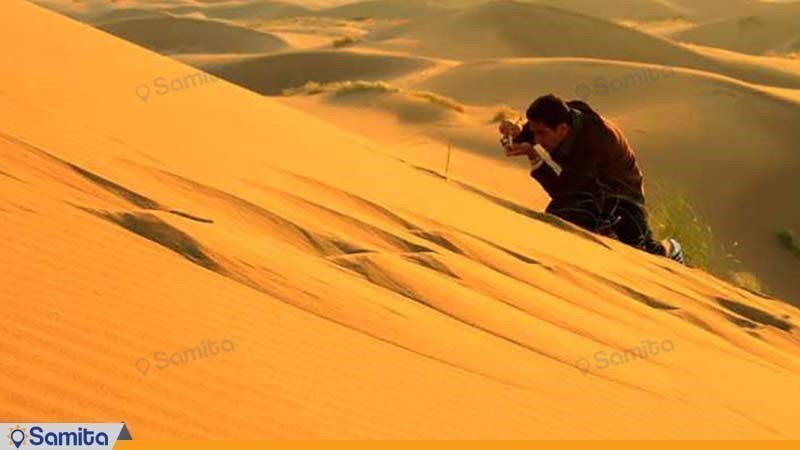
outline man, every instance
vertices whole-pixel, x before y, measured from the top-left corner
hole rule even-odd
[[[545,211],[590,231],[615,235],[622,242],[650,253],[668,257],[684,264],[684,256],[680,245],[675,239],[668,239],[663,242],[655,241],[647,221],[642,172],[637,164],[633,150],[619,129],[592,109],[589,105],[581,101],[566,102],[551,93],[536,99],[527,110],[527,123],[522,128],[506,120],[499,124],[507,157],[526,155],[532,164],[531,176],[539,182],[552,199]],[[538,143],[547,152],[539,154],[533,146]]]

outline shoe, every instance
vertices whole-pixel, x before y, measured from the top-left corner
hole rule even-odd
[[[665,246],[667,250],[667,257],[679,263],[684,265],[686,264],[681,244],[677,240],[670,238],[665,240]]]

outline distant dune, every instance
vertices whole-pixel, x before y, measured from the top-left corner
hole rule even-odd
[[[166,54],[187,53],[241,53],[272,52],[282,50],[288,47],[284,40],[268,34],[216,21],[188,18],[165,17],[126,20],[98,25],[100,29],[155,51]]]
[[[763,3],[746,14],[709,21],[671,35],[676,40],[753,54],[762,54],[775,53],[782,54],[800,51],[800,2],[792,3]]]
[[[744,13],[764,2],[760,0],[663,0],[661,2],[684,13],[687,17],[693,20],[705,20]]]
[[[671,19],[686,15],[686,10],[674,4],[663,0],[617,0],[609,1],[587,0],[531,0],[531,3],[550,6],[565,10],[596,17],[612,20],[624,20],[651,21]]]
[[[631,63],[618,63],[591,59],[569,58],[503,58],[466,62],[421,82],[414,87],[436,91],[473,105],[504,104],[520,108],[528,106],[538,87],[546,87],[569,97],[618,102],[631,101],[642,103],[656,103],[667,99],[686,85],[676,85],[676,69],[665,66],[656,66]]]
[[[386,48],[404,48],[413,53],[463,60],[503,57],[561,57],[565,56],[652,63],[671,66],[693,68],[737,77],[753,82],[783,87],[800,88],[800,78],[767,70],[750,71],[728,65],[666,39],[645,33],[607,21],[548,7],[509,1],[497,1],[456,11],[422,18],[385,30],[380,30],[368,36],[367,43]],[[533,28],[531,24],[541,24]]]
[[[96,23],[111,22],[134,19],[157,18],[170,17],[167,13],[159,10],[138,8],[123,8],[121,9],[117,9],[101,14],[92,16],[91,22]]]
[[[590,16],[611,20],[638,20],[642,21],[671,19],[679,17],[689,20],[703,20],[728,14],[738,14],[751,8],[761,0],[520,0],[521,2],[549,6]],[[492,2],[497,0],[441,0],[439,3],[452,7],[463,7]]]
[[[100,14],[117,9],[114,4],[98,5],[95,1],[95,4],[81,3],[65,0],[31,0],[32,3],[51,9],[69,17],[80,20],[85,20],[92,14]]]
[[[800,76],[800,58],[774,55],[770,56],[751,55],[723,49],[692,44],[683,44],[695,51],[711,58],[718,64],[725,67],[725,73],[742,80],[747,80],[763,86],[778,85],[796,86],[796,81]]]
[[[496,1],[450,12],[424,17],[384,30],[377,31],[368,37],[371,41],[390,46],[396,41],[399,47],[408,46],[408,51],[454,59],[474,59],[495,57],[548,56],[577,56],[649,62],[658,61],[663,64],[700,64],[704,62],[702,58],[667,40],[612,23],[607,21],[549,7],[510,1]]]
[[[257,20],[269,20],[300,16],[305,16],[311,14],[310,10],[297,4],[277,1],[262,1],[261,0],[243,3],[229,2],[211,3],[207,5],[190,5],[182,6],[171,9],[171,11],[184,13],[197,12],[201,13],[209,18],[232,20],[250,21]]]
[[[326,82],[352,80],[387,80],[430,67],[432,63],[422,58],[340,51],[315,51],[311,52],[290,53],[250,58],[225,64],[208,66],[207,70],[220,77],[262,94],[271,95],[280,94],[283,89],[301,86],[309,81]]]
[[[323,16],[350,19],[369,18],[380,19],[405,19],[414,18],[427,15],[441,13],[447,9],[427,0],[368,0],[350,3],[332,8],[322,10],[318,13]]]

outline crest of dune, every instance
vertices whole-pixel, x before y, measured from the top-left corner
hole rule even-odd
[[[99,28],[114,35],[136,43],[152,50],[167,54],[182,53],[246,53],[271,52],[285,49],[289,46],[281,39],[275,36],[235,25],[213,20],[165,16],[163,17],[146,17],[100,23]]]
[[[693,27],[675,33],[671,36],[677,40],[752,54],[786,54],[800,51],[800,2],[776,3],[764,2],[733,15],[726,15],[721,18],[702,22]]]
[[[199,76],[193,68],[24,1],[0,1],[0,210],[0,331],[0,416],[19,421],[124,421],[136,439],[405,438],[800,438],[794,406],[800,401],[800,310],[781,301],[736,288],[707,274],[582,231],[473,183],[419,168],[388,154],[379,142],[351,133],[289,106],[220,80]]]
[[[746,81],[796,89],[800,85],[795,77],[788,77],[765,70],[747,70],[724,63],[703,53],[668,39],[618,24],[605,19],[544,5],[508,0],[501,0],[482,3],[467,7],[421,17],[371,33],[366,41],[370,45],[387,49],[407,49],[415,54],[460,60],[478,60],[490,58],[581,57],[604,60],[647,63],[700,70],[735,77]]]
[[[401,19],[408,19],[433,14],[439,14],[447,9],[428,0],[366,0],[364,1],[358,1],[322,10],[320,14],[328,17],[351,18]]]

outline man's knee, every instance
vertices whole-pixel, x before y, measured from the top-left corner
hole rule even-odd
[[[597,213],[595,205],[592,199],[584,196],[574,196],[565,198],[555,199],[549,203],[545,211],[577,226],[592,231],[596,230],[597,224]]]
[[[640,249],[652,254],[662,255],[666,252],[663,244],[653,238],[653,234],[648,222],[647,213],[643,206],[628,202],[622,202],[617,210],[621,219],[617,231],[617,236],[620,241],[626,244]]]

